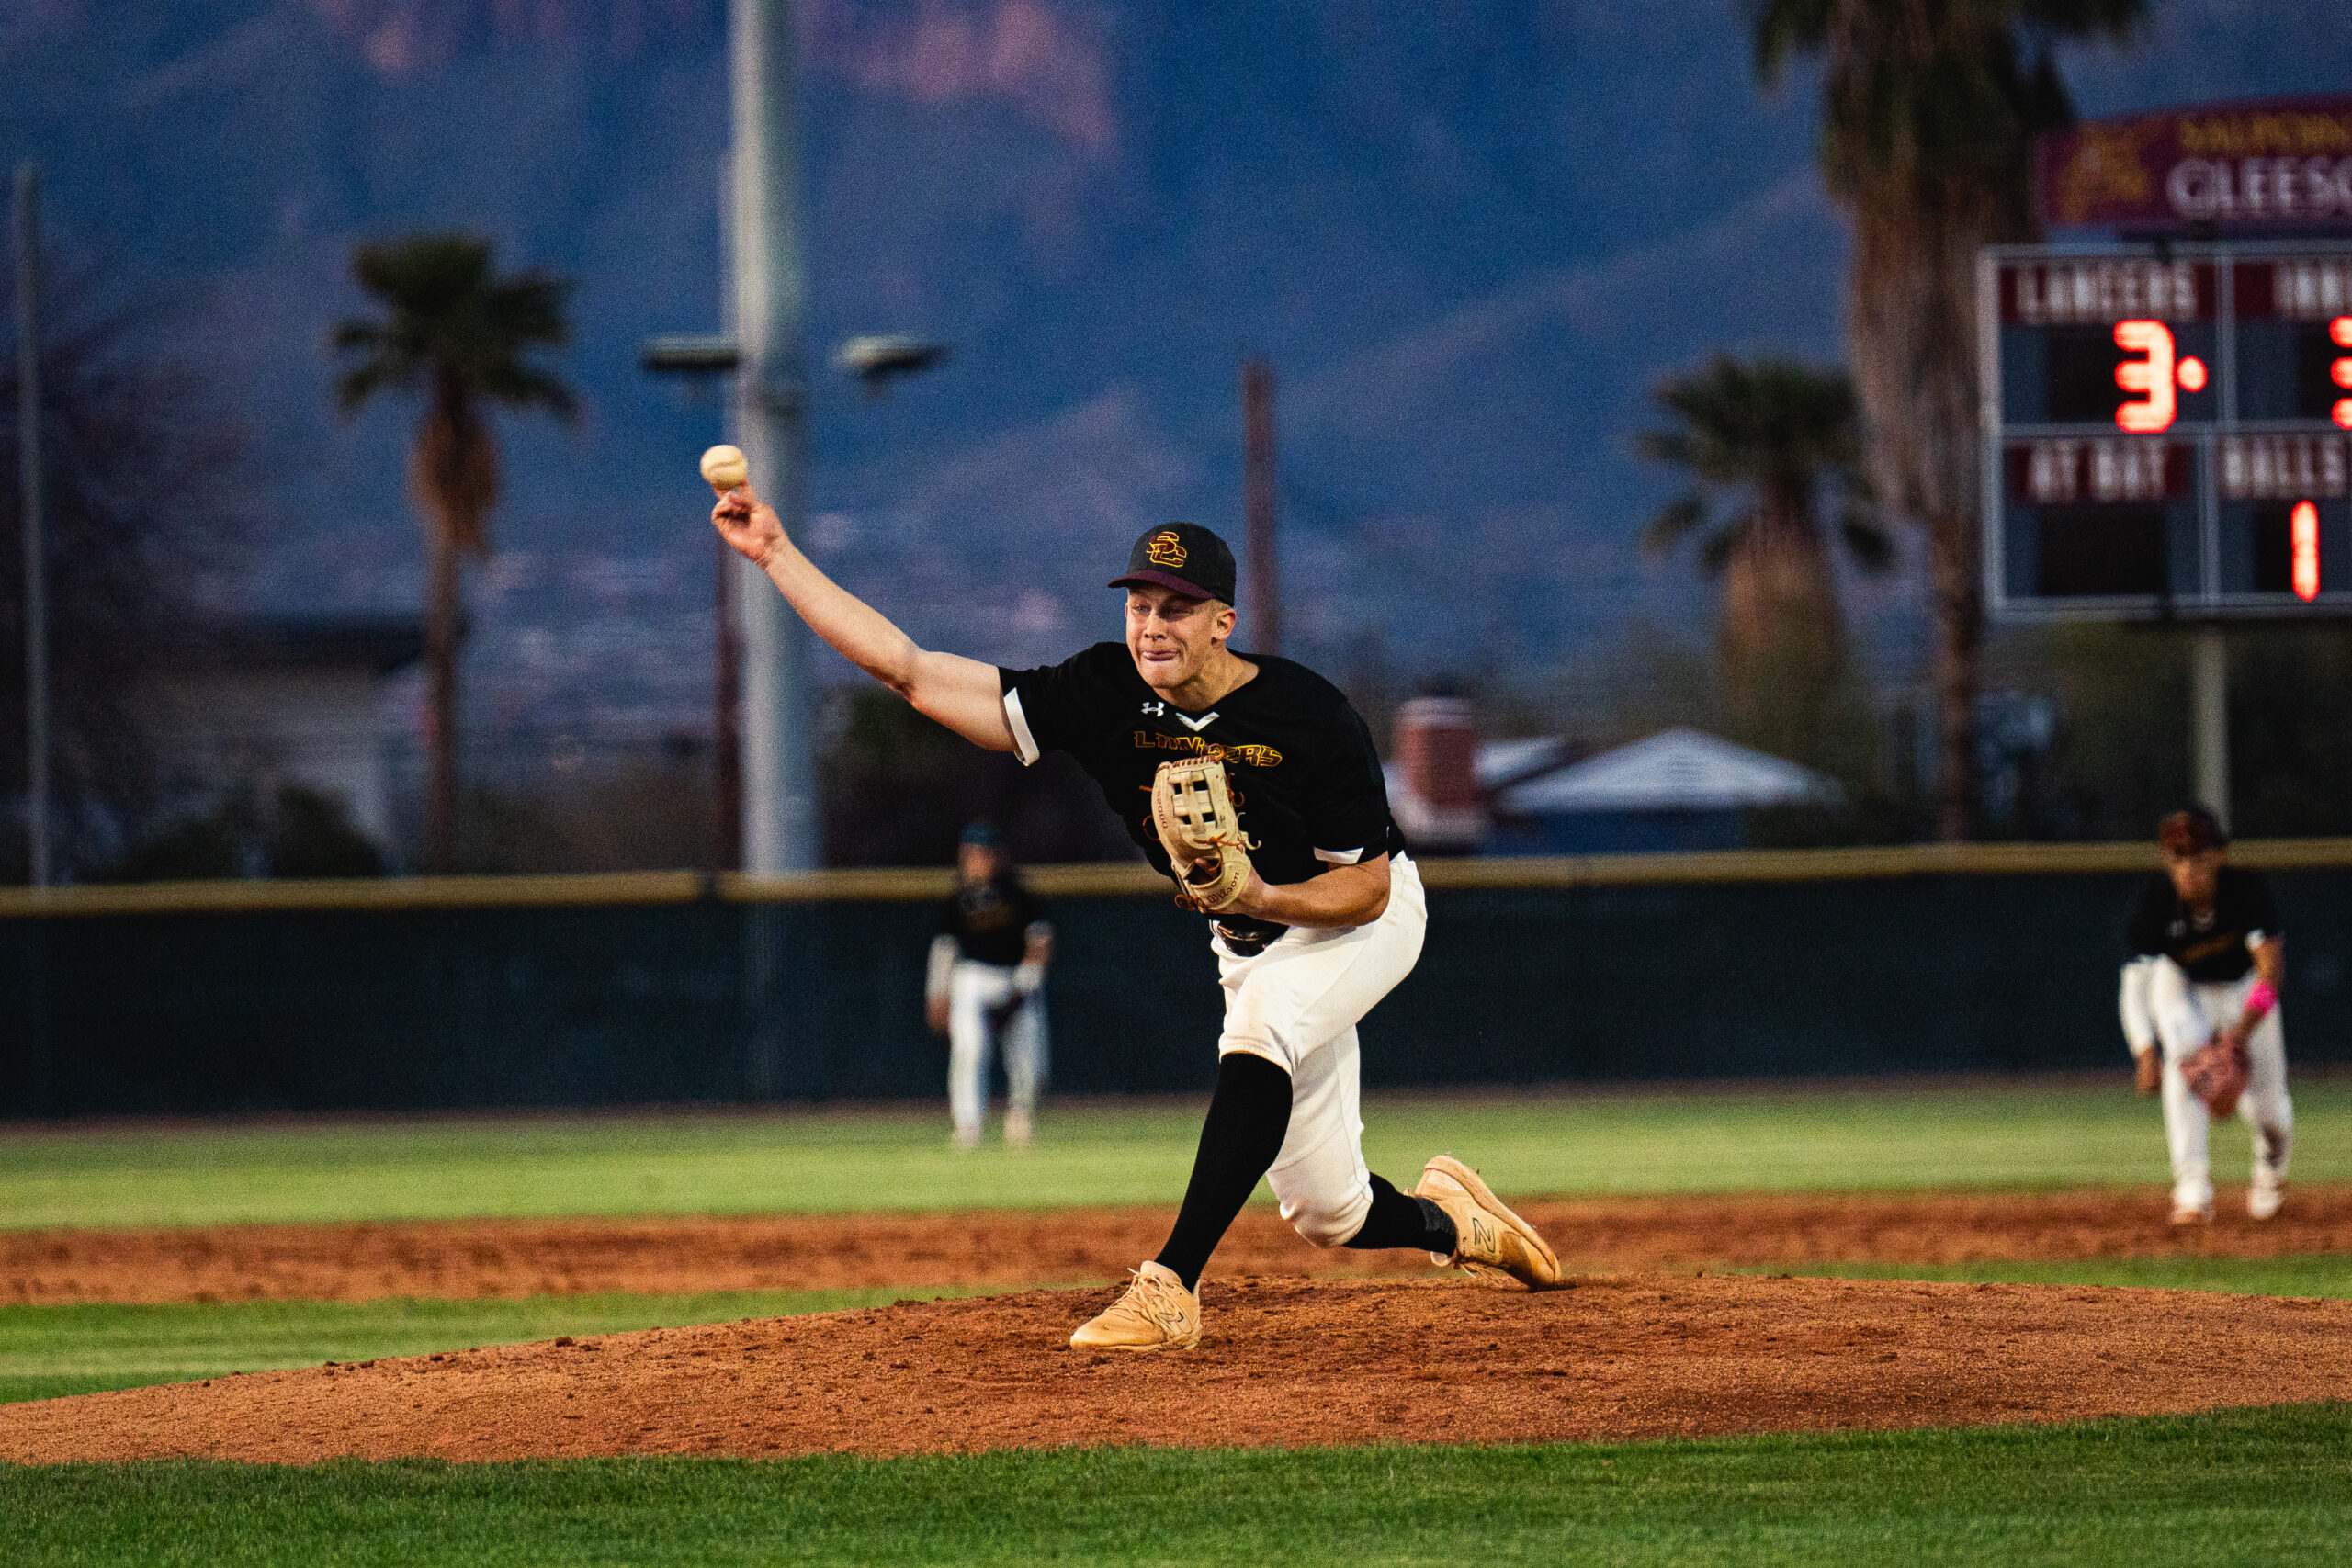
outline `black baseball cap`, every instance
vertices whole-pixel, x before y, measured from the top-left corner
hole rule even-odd
[[[1132,547],[1125,574],[1108,584],[1115,588],[1145,583],[1163,587],[1193,598],[1235,604],[1237,573],[1234,556],[1225,541],[1208,528],[1185,521],[1148,528]]]
[[[2158,835],[2160,846],[2165,853],[2184,857],[2228,845],[2229,841],[2226,832],[2213,812],[2202,806],[2192,806],[2171,813],[2160,821]]]

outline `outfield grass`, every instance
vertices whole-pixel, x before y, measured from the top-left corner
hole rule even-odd
[[[933,1110],[440,1119],[329,1124],[25,1131],[0,1134],[0,1229],[464,1217],[1055,1207],[1098,1203],[1173,1203],[1191,1167],[1200,1108],[1159,1102],[1047,1111],[1036,1147],[957,1153],[945,1146],[944,1121]],[[2161,1183],[2166,1179],[2157,1110],[2131,1095],[2120,1073],[2113,1088],[2003,1085],[1589,1096],[1556,1091],[1479,1098],[1371,1097],[1365,1146],[1374,1169],[1408,1178],[1430,1153],[1448,1149],[1474,1161],[1509,1193],[1611,1193]],[[2297,1176],[2307,1180],[2352,1179],[2352,1083],[2330,1080],[2298,1089]],[[2234,1122],[2216,1132],[2215,1162],[2225,1177],[2246,1161],[2245,1131]]]
[[[1304,1451],[1066,1450],[873,1461],[835,1456],[781,1461],[646,1460],[454,1466],[421,1461],[286,1468],[183,1462],[0,1470],[0,1539],[18,1565],[238,1563],[256,1568],[342,1568],[345,1565],[1334,1562],[1372,1565],[1474,1562],[1894,1565],[2259,1565],[2338,1562],[2352,1528],[2352,1406],[2334,1404],[2034,1427],[1587,1446],[1369,1448]]]
[[[620,1293],[498,1299],[430,1300],[393,1298],[361,1303],[285,1301],[187,1305],[0,1306],[0,1403],[195,1380],[248,1371],[463,1349],[499,1344],[881,1305],[897,1300],[979,1293],[973,1290],[918,1289],[764,1291],[661,1295]]]

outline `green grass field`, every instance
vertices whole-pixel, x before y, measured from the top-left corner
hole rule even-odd
[[[49,1468],[0,1473],[0,1538],[12,1565],[237,1563],[254,1568],[547,1564],[791,1564],[1344,1562],[1353,1565],[1486,1563],[1984,1565],[1987,1568],[2318,1564],[2340,1560],[2352,1507],[2352,1406],[2335,1404],[2069,1426],[1630,1444],[1498,1448],[1380,1447],[1314,1451],[1070,1450],[874,1461],[826,1458],[760,1462],[669,1459],[458,1467],[422,1461],[280,1468],[179,1462]]]
[[[1201,1111],[1193,1104],[1048,1111],[1037,1146],[959,1153],[946,1147],[944,1118],[934,1111],[456,1119],[284,1126],[0,1133],[0,1229],[467,1217],[1046,1207],[1174,1201],[1190,1169]],[[2120,1070],[2114,1085],[1582,1096],[1554,1091],[1474,1099],[1374,1095],[1366,1105],[1366,1152],[1374,1169],[1409,1177],[1430,1154],[1448,1149],[1476,1163],[1500,1190],[1513,1193],[2071,1186],[2165,1180],[2158,1111],[2132,1095]],[[2299,1086],[2296,1174],[2304,1180],[2352,1180],[2352,1081]],[[2216,1168],[2227,1179],[2245,1168],[2246,1134],[2233,1122],[2214,1134]]]
[[[422,1461],[290,1468],[183,1463],[0,1469],[0,1562],[19,1563],[584,1563],[1247,1562],[1730,1563],[2292,1563],[2336,1561],[2352,1531],[2352,1405],[2324,1405],[2069,1427],[1544,1448],[1379,1448],[1306,1453],[1079,1450],[871,1461],[650,1460],[454,1467]],[[1058,1111],[1034,1149],[951,1153],[929,1111],[487,1119],[0,1133],[0,1229],[444,1217],[1171,1203],[1190,1166],[1198,1107],[1159,1104]],[[1667,1192],[2146,1184],[2165,1179],[2157,1115],[2118,1084],[1376,1100],[1366,1144],[1374,1168],[1408,1172],[1439,1147],[1467,1155],[1510,1192]],[[526,1339],[861,1305],[925,1291],[0,1309],[0,1400]],[[1892,1269],[1864,1258],[1806,1273],[2093,1283],[2352,1297],[2352,1257],[2178,1258]],[[2299,1086],[2298,1178],[2352,1179],[2352,1082]],[[2245,1137],[2234,1125],[2214,1139],[2224,1180],[2244,1168]]]

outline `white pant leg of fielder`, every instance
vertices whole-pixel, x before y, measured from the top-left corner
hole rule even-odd
[[[1378,921],[1347,930],[1292,930],[1254,957],[1236,958],[1218,951],[1227,1016],[1218,1053],[1246,1052],[1273,1062],[1292,1076],[1293,1105],[1285,1138],[1268,1178],[1283,1216],[1306,1239],[1324,1248],[1341,1246],[1362,1228],[1370,1208],[1369,1173],[1361,1151],[1360,1059],[1355,1024],[1410,971],[1420,952],[1426,923],[1425,897],[1416,867],[1401,855],[1392,861],[1390,902]]]
[[[1012,969],[958,958],[951,973],[949,998],[950,1032],[949,1088],[951,1117],[958,1135],[969,1142],[981,1133],[988,1101],[987,1077],[991,1043],[988,1009],[1002,1002],[1012,991]]]
[[[2291,1148],[2292,1108],[2287,1089],[2281,1009],[2275,1005],[2248,1037],[2249,1077],[2236,1111],[2253,1134],[2252,1173],[2283,1179]],[[2238,1020],[2257,976],[2251,972],[2238,981],[2223,984],[2188,987],[2197,1014],[2217,1027],[2225,1027]],[[2199,1123],[2196,1144],[2200,1179],[2198,1185],[2209,1200],[2211,1192],[2204,1107],[2191,1098]]]
[[[2176,1206],[2205,1206],[2213,1201],[2209,1147],[2210,1113],[2187,1087],[2179,1064],[2210,1038],[2214,1029],[2235,1022],[2256,977],[2252,972],[2235,983],[2194,985],[2177,965],[2164,960],[2154,967],[2150,999],[2165,1060],[2163,1101],[2175,1183]],[[2276,1007],[2256,1028],[2248,1040],[2249,1077],[2237,1111],[2253,1131],[2253,1169],[2283,1179],[2291,1149],[2292,1109],[2287,1088],[2281,1010]]]
[[[2287,1088],[2282,1010],[2276,1006],[2256,1027],[2248,1041],[2250,1066],[2247,1088],[2240,1101],[2239,1113],[2253,1132],[2253,1174],[2258,1180],[2266,1171],[2272,1179],[2284,1179],[2291,1151],[2293,1110]],[[2243,993],[2236,1001],[2242,1009]]]
[[[2156,962],[2150,982],[2149,1003],[2165,1058],[2160,1094],[2173,1178],[2173,1204],[2177,1208],[2204,1208],[2211,1205],[2213,1195],[2208,1151],[2209,1112],[2186,1084],[2181,1063],[2208,1041],[2214,1026],[2201,1005],[2199,993],[2213,988],[2192,986],[2181,967],[2166,959]]]
[[[1033,1112],[1048,1074],[1048,1040],[1043,987],[1031,993],[1002,1031],[1000,1043],[1003,1055],[1011,1111],[1024,1114]]]

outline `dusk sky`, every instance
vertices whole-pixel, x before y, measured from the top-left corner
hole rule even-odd
[[[1674,483],[1631,455],[1657,378],[1719,348],[1837,355],[1844,234],[1811,164],[1815,100],[1802,76],[1770,96],[1756,86],[1737,0],[1270,1],[1228,6],[1169,0],[810,0],[802,6],[815,403],[810,546],[919,637],[989,659],[1039,662],[1115,630],[1108,573],[1144,524],[1182,515],[1239,534],[1238,354],[1264,353],[1278,372],[1293,650],[1333,672],[1550,668],[1602,655],[1638,615],[1703,640],[1708,602],[1686,563],[1645,564],[1633,539]],[[497,557],[474,580],[473,695],[492,721],[613,729],[699,721],[707,705],[709,545],[695,456],[721,433],[717,405],[637,370],[643,335],[717,327],[717,183],[727,123],[721,0],[14,0],[0,15],[0,152],[42,162],[55,244],[165,292],[182,306],[187,342],[253,436],[269,526],[246,591],[254,603],[300,611],[413,606],[421,556],[401,476],[411,412],[384,406],[345,428],[328,411],[325,329],[364,305],[345,277],[354,242],[422,228],[469,227],[495,238],[504,265],[542,264],[576,280],[577,343],[561,365],[584,395],[578,429],[510,422]],[[2086,116],[2212,98],[2343,89],[2352,79],[2352,7],[2338,0],[2159,0],[2140,45],[2062,57]],[[948,367],[870,402],[822,363],[844,335],[913,331],[953,345]],[[1883,671],[1901,675],[1918,645],[1909,575],[1860,590],[1853,609]]]

